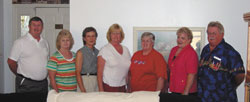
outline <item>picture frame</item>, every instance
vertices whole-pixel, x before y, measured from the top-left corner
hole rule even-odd
[[[168,57],[172,48],[177,45],[176,39],[177,39],[176,31],[180,28],[182,27],[133,27],[133,52],[135,52],[139,50],[141,50],[141,37],[142,33],[146,32],[150,32],[154,34],[155,36],[155,40],[154,49],[155,49],[161,53],[164,57],[165,60],[168,61]],[[193,39],[191,45],[196,51],[198,56],[200,56],[202,49],[205,45],[205,27],[187,27],[192,31],[193,35]]]

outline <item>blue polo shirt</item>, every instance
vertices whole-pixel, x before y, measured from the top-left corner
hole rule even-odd
[[[242,59],[240,55],[232,46],[225,42],[224,38],[220,43],[214,50],[210,51],[209,44],[204,47],[202,51],[201,56],[200,64],[198,70],[198,94],[199,96],[202,100],[202,102],[237,102],[236,85],[235,80],[234,80],[236,75],[240,73],[245,73],[245,69],[244,68]]]

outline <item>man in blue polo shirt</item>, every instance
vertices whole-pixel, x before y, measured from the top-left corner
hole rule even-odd
[[[244,68],[242,59],[239,53],[230,45],[224,40],[224,29],[222,25],[222,24],[217,21],[215,22],[210,22],[207,27],[208,44],[202,50],[200,63],[198,71],[198,94],[199,96],[202,100],[202,102],[238,102],[236,90],[239,85],[241,84],[244,79],[245,75],[245,70]]]

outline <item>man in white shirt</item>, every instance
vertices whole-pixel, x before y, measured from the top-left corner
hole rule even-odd
[[[47,75],[48,73],[46,67],[48,59],[49,53],[49,47],[47,41],[41,37],[41,35],[43,28],[43,22],[41,18],[37,17],[34,17],[30,19],[29,24],[29,33],[16,40],[13,45],[10,55],[7,62],[9,66],[11,71],[16,75],[16,93],[33,92],[43,92],[47,93],[48,91],[48,86]]]

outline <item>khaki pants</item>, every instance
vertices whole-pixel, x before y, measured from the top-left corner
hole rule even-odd
[[[85,92],[98,92],[99,91],[98,87],[97,76],[95,75],[83,75],[82,78],[85,90],[87,91]],[[77,86],[77,91],[80,92],[80,88],[78,87]]]

